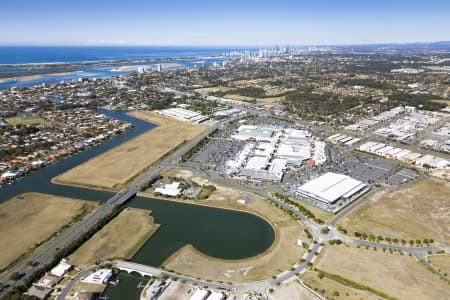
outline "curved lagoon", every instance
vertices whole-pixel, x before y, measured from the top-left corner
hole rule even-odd
[[[155,266],[159,266],[173,253],[186,244],[191,244],[197,249],[207,255],[218,258],[227,259],[240,259],[254,256],[263,252],[270,247],[274,239],[274,233],[272,227],[264,220],[252,214],[241,212],[140,197],[134,197],[126,206],[151,210],[157,224],[162,224],[159,229],[134,257],[132,261]],[[50,179],[142,133],[156,126],[129,116],[123,111],[101,111],[109,116],[132,123],[136,126],[127,133],[113,138],[99,145],[52,165],[32,173],[21,180],[0,190],[0,203],[20,194],[28,192],[37,192],[95,201],[106,201],[113,193],[52,184]]]
[[[132,261],[148,265],[159,266],[172,254],[186,244],[192,244],[195,248],[203,253],[212,257],[226,259],[241,259],[255,256],[263,252],[272,245],[274,238],[274,232],[270,224],[258,216],[243,212],[182,203],[142,197],[136,197],[126,204],[130,207],[147,209],[151,210],[156,222],[162,225],[158,230],[133,258]]]

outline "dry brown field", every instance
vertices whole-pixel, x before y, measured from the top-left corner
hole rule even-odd
[[[446,244],[450,244],[450,196],[450,184],[448,181],[435,178],[431,178],[400,189],[387,192],[382,192],[379,195],[375,194],[372,199],[354,211],[339,222],[349,233],[358,232],[364,232],[387,237],[403,239],[433,239],[438,242]]]
[[[139,118],[151,123],[159,124],[159,126],[124,143],[104,153],[99,155],[80,165],[54,178],[53,182],[60,184],[72,185],[93,188],[112,190],[117,190],[146,170],[165,155],[184,142],[193,138],[202,132],[205,128],[200,126],[187,123],[163,116],[153,112],[141,111],[134,111],[129,114],[135,117]]]
[[[85,214],[97,207],[96,203],[50,195],[37,193],[26,193],[15,197],[1,204],[0,205],[0,269],[3,269],[23,255],[34,249],[41,243],[49,239],[66,225],[72,222],[77,217]]]
[[[342,245],[340,246],[328,246],[324,248],[325,253],[318,263],[317,268],[326,272],[339,275],[358,283],[365,285],[399,299],[448,299],[450,294],[450,286],[426,268],[426,266],[411,256],[405,255],[385,253],[381,251],[375,251],[370,248],[368,249]]]
[[[92,265],[98,260],[102,261],[114,258],[122,258],[127,259],[131,258],[150,237],[158,229],[159,225],[154,223],[154,219],[150,215],[150,211],[146,210],[130,208],[126,208],[117,216],[79,248],[76,252],[72,254],[69,258],[70,263],[79,267],[86,267]]]

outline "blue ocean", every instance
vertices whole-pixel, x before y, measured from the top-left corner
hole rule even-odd
[[[0,79],[0,89],[31,86],[46,83],[68,82],[82,78],[103,78],[130,73],[136,71],[120,67],[143,65],[151,67],[157,64],[171,64],[171,68],[190,67],[213,64],[215,62],[221,63],[225,59],[222,54],[232,51],[237,51],[242,49],[203,47],[31,47],[1,46],[0,51],[0,74],[5,74]],[[99,66],[94,65],[78,66],[71,68],[69,72],[31,76],[30,73],[38,71],[42,73],[47,68],[53,68],[52,64],[65,63],[96,62],[112,62],[117,61],[117,65]],[[6,79],[6,74],[15,74],[14,78]],[[22,72],[27,78],[20,78]],[[37,68],[35,64],[43,64]],[[134,60],[136,61],[124,62],[127,60]],[[143,62],[138,60],[150,60]]]
[[[0,46],[0,65],[11,64],[55,63],[58,62],[74,62],[99,61],[137,59],[165,58],[220,55],[224,53],[240,49],[204,47],[112,47],[32,47]]]

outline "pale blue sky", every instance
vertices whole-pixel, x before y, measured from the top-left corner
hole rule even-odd
[[[0,5],[0,45],[165,45],[258,46],[288,43],[294,45],[317,44],[354,44],[450,40],[450,1],[438,0],[419,1],[415,0],[379,0],[375,1],[353,0],[314,0],[307,1],[299,0],[247,1],[243,0],[213,1],[190,1],[170,0],[160,1],[128,0],[124,1],[108,0],[80,0],[76,1],[54,0],[20,0],[8,1],[4,0]]]

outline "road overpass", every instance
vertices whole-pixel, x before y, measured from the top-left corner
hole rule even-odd
[[[25,260],[21,262],[2,275],[0,282],[4,287],[0,293],[0,297],[2,297],[13,288],[21,285],[30,275],[44,266],[52,262],[57,253],[69,245],[91,229],[96,224],[103,218],[109,215],[113,211],[114,207],[121,206],[136,195],[141,189],[147,187],[148,183],[161,174],[161,171],[170,165],[172,161],[176,161],[214,131],[228,122],[234,120],[234,118],[230,118],[207,128],[207,129],[193,139],[182,144],[173,151],[164,157],[146,172],[131,182],[124,188],[111,197],[98,208],[86,216],[79,222],[37,249]],[[22,275],[21,279],[14,281],[9,278],[12,273],[18,273]],[[33,262],[36,264],[30,264],[27,262]]]

